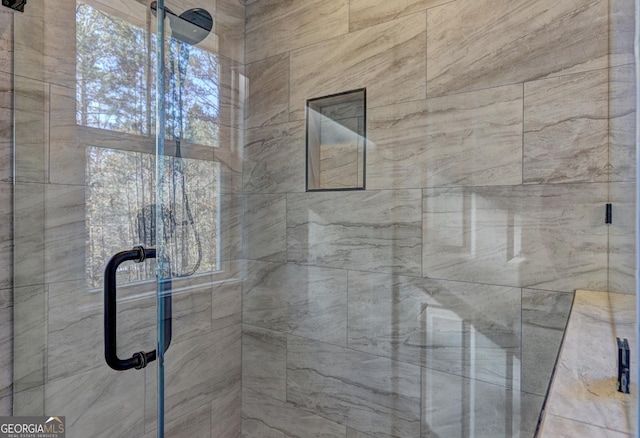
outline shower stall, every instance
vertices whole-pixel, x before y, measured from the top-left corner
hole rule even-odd
[[[209,437],[213,438],[316,437],[364,438],[535,437],[576,289],[635,294],[636,124],[635,4],[633,0],[408,0],[385,2],[370,0],[31,0],[2,2],[0,16],[0,415],[65,417],[67,437]]]

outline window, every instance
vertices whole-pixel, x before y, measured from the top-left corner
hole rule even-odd
[[[165,213],[165,237],[173,273],[179,275],[219,270],[219,233],[220,169],[208,149],[219,146],[219,68],[217,55],[172,39],[167,39],[165,93],[167,151],[174,151],[178,142],[185,158],[165,157],[165,174],[162,182],[168,196],[167,206],[158,207],[155,202],[155,85],[154,81],[155,37],[149,32],[150,24],[120,12],[103,10],[78,1],[76,13],[77,33],[76,116],[80,137],[86,146],[86,173],[87,282],[90,287],[102,287],[104,266],[113,254],[140,244],[155,246],[152,236],[154,228],[150,221],[156,208],[162,208]],[[122,265],[118,281],[124,283],[155,279],[155,268],[151,263]],[[145,21],[149,15],[145,5],[135,3]]]

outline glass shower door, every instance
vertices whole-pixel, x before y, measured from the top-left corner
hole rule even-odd
[[[159,292],[168,290],[168,282],[157,267],[156,253],[162,254],[163,211],[158,171],[163,165],[163,129],[155,129],[164,119],[154,114],[162,107],[163,81],[155,78],[162,74],[162,52],[155,40],[164,31],[147,4],[135,1],[72,0],[56,1],[32,0],[23,12],[14,14],[14,117],[13,234],[14,238],[13,291],[13,415],[45,415],[65,417],[67,437],[142,437],[163,436],[162,402],[155,394],[162,367],[152,366],[164,352],[171,324],[157,321],[159,311],[167,320],[170,315],[170,296]]]
[[[131,0],[30,0],[23,13],[13,14],[13,109],[15,130],[13,156],[13,219],[13,354],[5,366],[13,368],[12,414],[65,416],[67,437],[225,436],[240,427],[241,183],[240,68],[244,13],[234,1],[216,13],[227,18],[220,27],[234,33],[224,41],[214,31],[215,0],[158,2]]]

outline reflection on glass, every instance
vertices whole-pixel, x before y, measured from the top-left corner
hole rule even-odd
[[[77,38],[77,101],[76,120],[79,125],[143,136],[153,136],[155,127],[155,89],[154,80],[155,38],[144,28],[124,19],[83,3],[78,3],[76,11]],[[167,139],[218,147],[219,124],[219,61],[217,55],[174,39],[168,39],[165,64],[167,77],[165,82],[166,132]]]
[[[155,206],[155,169],[154,155],[96,147],[88,147],[86,176],[87,180],[86,210],[87,238],[87,262],[86,267],[87,281],[90,287],[101,287],[105,263],[113,254],[140,244],[149,246],[149,226],[145,227],[141,222]],[[219,168],[216,162],[192,159],[165,157],[167,163],[164,183],[170,193],[169,205],[163,207],[167,223],[167,247],[176,276],[186,273],[197,267],[196,272],[209,272],[218,270],[219,185]],[[156,271],[151,263],[122,265],[118,281],[124,283],[153,279]],[[191,218],[185,204],[183,192],[188,195]]]

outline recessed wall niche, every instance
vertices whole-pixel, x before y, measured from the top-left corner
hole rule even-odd
[[[307,131],[306,154],[307,160],[306,191],[349,190],[365,190],[366,128],[366,88],[307,100]]]

